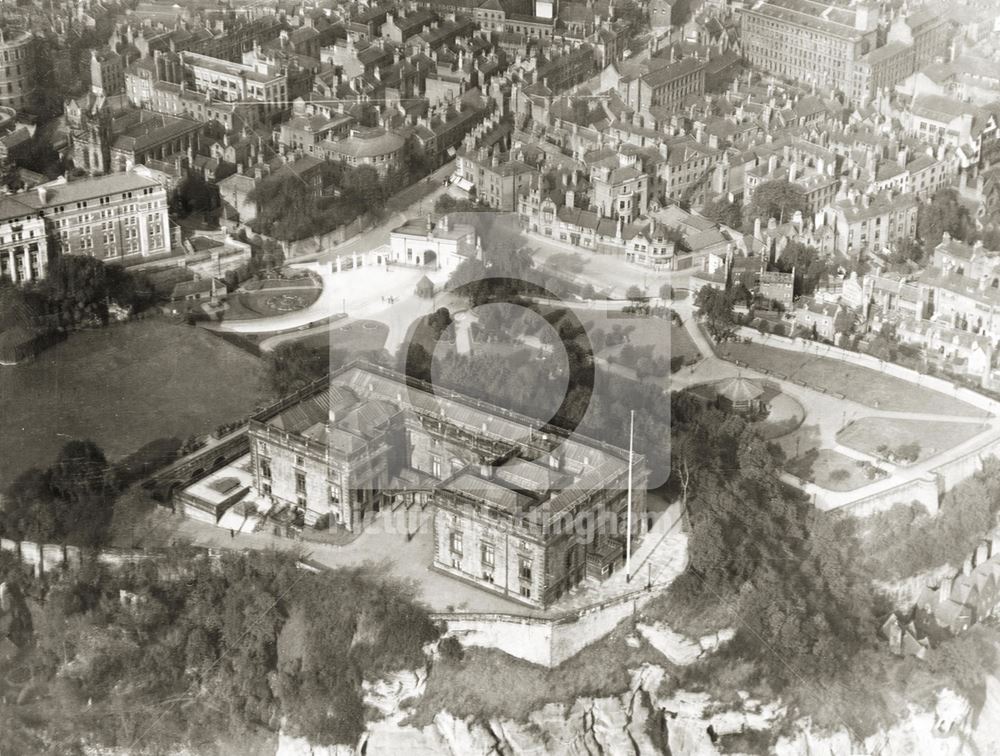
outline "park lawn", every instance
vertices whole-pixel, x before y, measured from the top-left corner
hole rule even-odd
[[[611,312],[574,308],[580,320],[588,330],[600,329],[609,334],[616,324],[629,331],[629,342],[637,347],[652,345],[654,348],[653,355],[657,357],[683,358],[684,364],[690,364],[701,359],[700,353],[684,327],[675,325],[671,320],[652,316],[623,314],[619,312]],[[600,350],[599,356],[604,357],[615,355],[620,351],[621,344]]]
[[[212,430],[221,424],[241,418],[249,414],[264,396],[262,361],[200,329],[154,319],[71,334],[67,340],[42,353],[35,361],[0,369],[0,418],[4,419],[0,436],[0,487],[31,466],[48,466],[66,441],[78,438],[90,438],[100,445],[110,460],[118,460],[153,440],[172,437],[182,439]]]
[[[380,322],[372,320],[352,320],[343,325],[329,330],[308,335],[298,341],[302,344],[315,349],[328,348],[332,350],[342,350],[348,353],[348,359],[371,352],[381,350],[385,344],[389,331],[388,326]]]
[[[833,491],[850,491],[861,487],[880,479],[869,479],[864,473],[857,460],[831,449],[822,448],[810,450],[801,456],[790,460],[785,465],[786,471],[802,479],[812,482],[821,487]]]
[[[876,455],[878,447],[882,445],[895,449],[902,445],[914,443],[919,444],[920,452],[917,461],[923,461],[962,443],[987,430],[988,426],[984,424],[960,423],[953,422],[863,417],[852,422],[838,434],[837,440],[846,446],[865,453]]]
[[[842,395],[854,401],[878,409],[891,411],[928,413],[969,417],[985,417],[987,413],[971,405],[943,394],[879,372],[835,359],[751,343],[726,343],[720,346],[720,356],[732,361],[737,361],[753,369],[764,370],[807,385],[815,389]]]

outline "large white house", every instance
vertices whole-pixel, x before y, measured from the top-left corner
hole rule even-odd
[[[410,221],[392,231],[390,235],[389,256],[388,262],[395,264],[422,267],[451,273],[464,259],[475,255],[479,246],[476,232],[473,226],[465,224],[451,224],[447,215],[443,217],[435,224],[428,218],[424,224],[417,221]]]

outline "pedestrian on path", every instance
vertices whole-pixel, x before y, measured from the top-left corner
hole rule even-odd
[[[230,532],[231,538],[235,538],[235,533],[234,529],[230,529]]]

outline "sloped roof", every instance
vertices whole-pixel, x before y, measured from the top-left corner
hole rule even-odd
[[[763,388],[754,381],[741,376],[737,376],[726,381],[719,386],[718,390],[718,394],[723,397],[734,403],[739,403],[752,401],[759,398],[763,393]]]

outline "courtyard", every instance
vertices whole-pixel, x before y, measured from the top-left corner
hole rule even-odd
[[[33,466],[45,466],[52,461],[64,443],[72,439],[93,439],[113,462],[156,440],[174,437],[183,440],[193,435],[209,432],[221,424],[246,416],[263,397],[261,360],[193,326],[175,325],[156,319],[72,333],[67,340],[45,351],[35,361],[0,369],[0,415],[3,419],[3,431],[0,435],[0,484],[7,485],[16,475]]]

